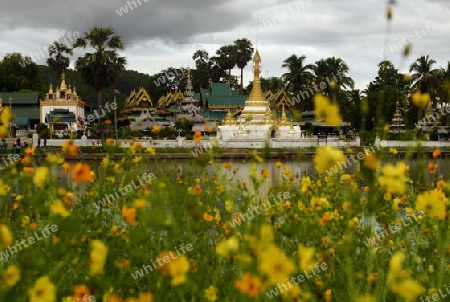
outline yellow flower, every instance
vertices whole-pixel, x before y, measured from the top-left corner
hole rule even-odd
[[[8,225],[2,224],[0,222],[0,250],[2,250],[8,247],[11,243],[13,239],[12,235],[10,231],[7,226]]]
[[[268,277],[268,282],[275,285],[286,281],[286,278],[289,278],[291,274],[295,271],[295,267],[293,261],[284,255],[284,253],[277,247],[271,244],[269,247],[261,252],[258,259],[260,271]]]
[[[12,114],[9,107],[8,106],[4,106],[3,109],[2,113],[0,115],[0,137],[2,137],[2,138],[7,134],[9,122],[12,121],[15,116],[15,115]]]
[[[391,148],[390,147],[389,152],[395,155],[398,154],[398,150],[397,152],[396,148]]]
[[[382,168],[383,175],[379,177],[379,182],[381,186],[385,188],[387,192],[392,193],[404,194],[406,189],[406,185],[407,179],[405,175],[405,169],[406,167],[404,162],[399,162],[395,167],[391,165],[387,165]]]
[[[419,91],[418,91],[413,94],[412,95],[412,101],[414,105],[422,109],[428,108],[427,107],[431,99],[429,93],[425,93],[423,94]]]
[[[216,253],[221,256],[225,258],[229,258],[233,252],[234,253],[239,247],[239,240],[237,237],[233,236],[228,239],[223,240],[218,243],[216,247]]]
[[[66,217],[70,215],[70,212],[67,210],[66,209],[64,205],[60,200],[56,200],[50,207],[50,209],[53,214],[57,214],[63,217]]]
[[[156,154],[155,149],[151,147],[147,147],[146,151],[151,155],[155,155]]]
[[[217,300],[217,288],[215,286],[211,285],[206,289],[204,291],[204,295],[205,297],[209,302],[213,302]]]
[[[142,156],[135,156],[132,160],[132,162],[136,164],[140,162],[141,162],[142,158]]]
[[[30,302],[52,302],[56,301],[55,287],[54,285],[50,280],[48,276],[43,276],[38,279],[35,284],[33,288],[29,290],[30,300]]]
[[[103,268],[106,261],[106,257],[108,249],[100,240],[93,240],[91,241],[90,264],[90,273],[91,275],[102,274],[103,272]]]
[[[230,200],[226,200],[225,203],[225,210],[230,213],[233,212],[234,208],[234,205],[232,201]]]
[[[147,201],[144,199],[135,199],[133,203],[133,207],[139,209],[146,208],[148,205]]]
[[[14,286],[20,279],[20,270],[15,265],[11,265],[10,267],[9,265],[3,277],[3,283],[7,286]]]
[[[0,195],[3,196],[8,195],[6,194],[10,191],[10,187],[8,185],[4,184],[2,179],[0,179]]]
[[[432,190],[434,191],[429,191],[421,194],[417,196],[416,210],[425,212],[429,216],[437,218],[441,220],[445,219],[446,211],[446,206],[443,199],[440,194],[437,190]]]
[[[324,122],[334,127],[338,127],[341,126],[342,118],[339,112],[339,105],[331,103],[330,99],[322,94],[317,94],[314,96],[315,114],[316,119],[320,120],[324,120]]]
[[[65,160],[64,159],[59,153],[55,154],[51,153],[48,153],[46,158],[49,163],[52,164],[63,164]]]
[[[299,243],[298,248],[298,253],[300,260],[299,265],[300,263],[300,269],[302,270],[306,270],[310,269],[314,266],[315,262],[314,257],[315,254],[314,247],[305,247]]]
[[[314,160],[316,168],[319,173],[323,173],[329,169],[334,168],[338,169],[338,163],[342,162],[346,162],[345,157],[342,151],[338,149],[334,148],[330,146],[323,146],[316,149],[316,154]]]
[[[378,161],[376,155],[373,153],[368,152],[366,148],[365,154],[366,152],[366,155],[364,159],[364,163],[366,167],[373,171],[377,169],[378,163]]]
[[[67,141],[62,143],[62,151],[66,154],[64,155],[73,157],[77,155],[78,149],[79,147],[75,145],[73,145],[73,141]]]
[[[301,182],[301,192],[307,192],[308,189],[311,185],[311,180],[309,176],[305,176],[307,177],[302,177]]]
[[[174,286],[182,284],[186,281],[186,274],[189,270],[189,262],[187,257],[183,255],[178,258],[168,263],[169,266],[170,274],[172,277],[171,283],[173,287]]]
[[[410,279],[406,279],[398,282],[396,282],[390,285],[390,291],[405,299],[407,301],[414,301],[425,292],[425,290],[422,285],[418,282],[414,280]]]
[[[36,172],[33,179],[36,186],[39,188],[43,187],[48,176],[49,172],[49,171],[48,167],[40,167],[36,169]]]
[[[108,146],[110,146],[114,144],[115,140],[114,138],[107,138],[106,141]]]

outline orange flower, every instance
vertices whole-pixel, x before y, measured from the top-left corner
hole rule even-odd
[[[75,285],[73,288],[73,300],[76,301],[85,301],[87,297],[88,299],[90,296],[90,291],[88,287],[84,285]]]
[[[214,216],[210,215],[209,215],[206,211],[203,215],[204,220],[208,221],[212,221],[214,220]]]
[[[326,212],[328,213],[324,213],[321,219],[320,224],[320,225],[324,226],[326,225],[328,221],[332,220],[332,215],[331,217],[330,213]]]
[[[200,185],[196,185],[194,189],[194,191],[196,195],[200,195],[202,193],[202,189],[201,189]]]
[[[23,171],[27,174],[29,175],[27,176],[32,176],[34,173],[34,168],[30,167],[24,167]]]
[[[37,228],[37,224],[33,222],[33,223],[30,224],[30,229],[32,230],[36,230]]]
[[[25,153],[27,156],[31,156],[35,154],[35,148],[33,147],[29,147],[25,149]]]
[[[129,225],[134,226],[137,224],[136,219],[135,221],[136,213],[136,209],[134,208],[128,208],[125,204],[122,210],[122,217],[125,217],[125,220]]]
[[[261,279],[257,276],[252,276],[248,273],[244,273],[242,280],[235,280],[235,287],[240,291],[247,294],[247,295],[251,297],[255,297],[259,295],[261,287]]]
[[[204,128],[206,132],[209,132],[207,133],[211,132],[211,127],[207,124],[205,124]]]
[[[21,160],[20,162],[24,165],[31,165],[32,163],[31,157],[27,155],[25,155]]]
[[[62,143],[62,151],[66,154],[64,155],[73,157],[77,155],[78,149],[80,147],[73,145],[73,141],[67,141]]]
[[[106,139],[106,141],[108,146],[112,145],[115,141],[115,139],[113,138],[110,138]]]
[[[103,122],[105,125],[109,125],[113,122],[112,121],[108,119]]]
[[[439,148],[437,149],[433,152],[433,158],[436,159],[440,154],[441,156],[441,151]]]
[[[71,192],[67,192],[62,198],[65,204],[70,205],[71,203],[74,199],[74,194]]]
[[[198,143],[202,140],[201,133],[201,131],[199,130],[195,130],[194,135],[194,140]]]
[[[74,182],[89,182],[94,179],[94,178],[91,173],[90,167],[88,164],[84,163],[77,163],[73,169],[72,173],[72,177]]]
[[[153,126],[151,130],[152,133],[158,133],[162,130],[162,126]]]
[[[438,168],[436,164],[432,163],[429,163],[428,166],[428,170],[430,174],[433,174],[437,172],[437,168]]]

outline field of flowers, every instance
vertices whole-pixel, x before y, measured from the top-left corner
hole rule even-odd
[[[424,301],[437,297],[445,302],[450,296],[449,256],[450,248],[448,205],[449,184],[439,176],[433,159],[423,159],[424,173],[430,173],[432,181],[425,183],[422,175],[410,175],[408,165],[395,159],[389,154],[392,163],[381,166],[378,154],[366,154],[361,170],[351,175],[341,172],[328,176],[323,172],[345,159],[341,150],[320,146],[314,159],[318,175],[296,177],[283,161],[273,163],[283,181],[267,188],[266,183],[271,176],[263,158],[255,153],[250,160],[249,183],[235,177],[238,171],[232,162],[194,161],[182,170],[177,163],[158,159],[154,149],[132,142],[121,160],[112,160],[114,151],[109,151],[101,162],[82,162],[75,159],[77,148],[68,141],[58,154],[48,154],[45,159],[37,159],[32,148],[28,148],[20,163],[8,165],[0,175],[1,222],[0,227],[1,276],[0,301],[128,301],[359,301]],[[223,173],[209,174],[204,165],[217,165]],[[432,157],[439,158],[441,153],[437,149]]]

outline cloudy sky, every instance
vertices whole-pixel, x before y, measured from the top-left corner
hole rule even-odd
[[[307,63],[313,63],[320,59],[333,56],[342,58],[350,67],[350,76],[354,78],[357,88],[364,88],[376,75],[379,63],[385,54],[401,71],[406,72],[413,61],[422,54],[428,54],[437,61],[436,67],[443,67],[450,58],[450,0],[397,0],[393,13],[392,31],[387,36],[387,22],[385,16],[387,0],[239,0],[163,0],[111,0],[105,1],[79,0],[75,2],[62,0],[18,0],[12,1],[0,0],[0,58],[10,52],[19,52],[30,57],[34,53],[35,62],[45,64],[45,51],[54,40],[70,43],[74,32],[84,33],[92,26],[111,26],[123,37],[126,48],[123,54],[128,60],[128,68],[152,75],[170,66],[179,67],[195,66],[191,55],[198,49],[205,49],[212,56],[220,46],[231,43],[238,38],[247,38],[257,45],[262,59],[263,77],[278,76],[287,71],[281,67],[284,60],[292,54],[305,55]],[[413,41],[411,55],[402,61],[401,50],[409,40]],[[251,81],[251,63],[244,71],[244,81]],[[72,59],[73,62],[82,52],[77,52]],[[235,68],[232,73],[239,76],[239,69]]]

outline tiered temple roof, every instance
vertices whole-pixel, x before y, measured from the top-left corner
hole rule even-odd
[[[390,134],[394,134],[405,133],[405,126],[403,122],[403,118],[401,113],[400,112],[400,105],[398,101],[396,103],[396,109],[394,115],[393,113],[392,124],[388,127],[390,127],[389,132]]]
[[[155,119],[159,119],[155,114],[156,109],[154,106],[150,96],[142,85],[136,93],[136,90],[131,91],[130,95],[127,99],[125,103],[125,107],[121,113],[120,121],[134,121],[140,116],[148,111]]]

